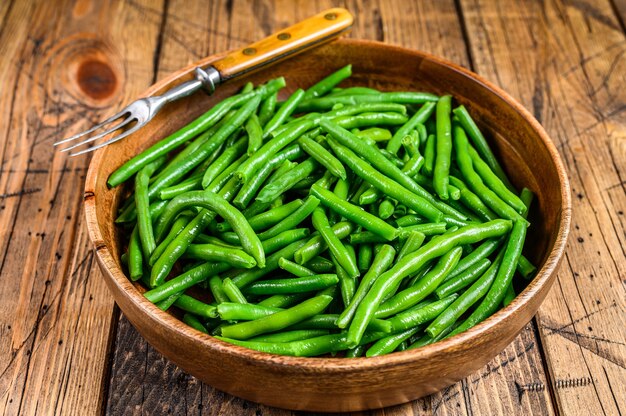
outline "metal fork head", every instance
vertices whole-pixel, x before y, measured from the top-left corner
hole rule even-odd
[[[122,121],[102,132],[86,138],[81,141],[61,150],[63,152],[69,151],[100,139],[126,127],[133,122],[136,122],[131,128],[105,141],[82,150],[70,153],[71,157],[90,152],[125,138],[142,127],[150,121],[164,103],[160,97],[150,97],[140,99],[132,103],[116,114],[110,117],[94,127],[72,136],[53,143],[56,146],[71,142],[85,136],[87,136],[120,120]]]

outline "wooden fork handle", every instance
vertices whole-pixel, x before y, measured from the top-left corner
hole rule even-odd
[[[354,18],[345,8],[333,8],[325,11],[278,32],[266,38],[234,52],[211,64],[220,74],[221,82],[229,79],[258,69],[332,40],[347,32],[351,28]]]

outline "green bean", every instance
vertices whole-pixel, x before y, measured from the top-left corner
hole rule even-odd
[[[522,215],[525,218],[527,218],[530,208],[530,206],[534,198],[534,193],[530,190],[528,188],[524,187],[521,192],[519,197],[520,199],[524,204],[525,205],[525,209]]]
[[[247,304],[248,302],[245,296],[237,286],[229,277],[223,279],[222,285],[224,292],[231,302],[243,304]]]
[[[522,250],[527,228],[527,224],[525,220],[520,220],[514,222],[504,253],[502,260],[494,280],[489,290],[481,302],[470,316],[458,327],[450,335],[454,335],[464,331],[472,327],[482,321],[495,312],[502,301],[504,297],[506,289],[512,280]]]
[[[186,180],[175,185],[170,186],[163,189],[159,193],[159,199],[164,200],[169,200],[182,193],[194,190],[201,190],[202,188],[201,181],[202,183],[202,176],[193,176]]]
[[[336,274],[338,278],[341,296],[344,305],[348,305],[353,297],[356,290],[356,278],[351,277],[346,270],[342,267],[340,263],[335,256],[331,252],[331,258],[336,270]],[[356,257],[355,252],[353,247],[349,245],[346,245],[347,254],[356,265]]]
[[[358,201],[361,206],[365,205],[369,205],[374,203],[380,199],[382,192],[378,189],[370,185],[369,189],[365,190],[360,196]]]
[[[390,198],[385,198],[380,204],[378,208],[378,212],[379,218],[385,220],[391,217],[393,214],[395,210],[395,205]]]
[[[154,303],[159,302],[172,295],[183,291],[197,284],[206,280],[210,277],[223,272],[231,268],[231,266],[225,263],[204,263],[185,272],[144,293],[144,297]]]
[[[474,282],[471,287],[466,290],[449,306],[426,328],[426,332],[432,336],[435,337],[454,324],[466,311],[486,294],[493,282],[500,267],[504,251],[501,251],[501,255],[499,255],[490,267],[481,275],[479,279]]]
[[[164,311],[167,311],[174,303],[183,293],[184,292],[177,292],[167,297],[161,301],[154,304],[158,307],[158,308]]]
[[[256,215],[248,219],[248,223],[253,230],[257,232],[271,227],[278,223],[290,215],[303,205],[302,200],[296,199],[278,207]],[[231,225],[226,222],[217,224],[217,231],[224,232],[232,229]]]
[[[373,255],[373,246],[369,244],[360,244],[358,252],[357,265],[360,271],[364,272],[370,269],[372,263]]]
[[[282,310],[281,308],[277,308],[246,303],[236,302],[224,302],[217,305],[217,313],[222,320],[231,321],[250,321],[271,315]]]
[[[302,100],[305,93],[302,89],[298,89],[289,97],[267,123],[264,127],[263,132],[263,138],[268,138],[271,132],[275,130],[279,126],[293,113],[295,109]]]
[[[451,111],[451,95],[441,96],[437,103],[436,118],[436,149],[435,162],[433,172],[433,185],[438,196],[443,200],[447,200],[449,196],[448,190],[449,176],[452,148],[452,131],[450,115]]]
[[[235,267],[249,269],[257,265],[256,260],[242,250],[238,249],[232,249],[221,246],[210,244],[190,244],[186,252],[186,255],[191,258],[212,262],[223,262]]]
[[[339,281],[336,274],[323,274],[321,275],[315,275],[284,279],[277,279],[257,281],[245,287],[243,290],[246,294],[257,295],[268,295],[281,294],[298,293],[315,291],[324,289],[337,284]]]
[[[456,293],[468,286],[478,279],[489,267],[491,264],[491,260],[484,258],[477,263],[476,263],[474,267],[465,269],[465,270],[452,278],[448,277],[435,291],[437,298],[441,299],[453,293]]]
[[[197,319],[194,315],[186,313],[183,317],[183,322],[195,329],[201,332],[209,334],[208,333],[208,331],[201,321]]]
[[[415,305],[432,293],[433,293],[446,276],[456,265],[461,257],[462,251],[462,247],[456,247],[441,257],[434,268],[421,279],[412,286],[396,294],[380,305],[374,316],[378,318],[383,318],[388,317],[405,310]]]
[[[308,262],[328,248],[322,236],[318,234],[315,235],[298,250],[294,254],[294,258],[297,263],[302,265]],[[349,235],[353,228],[352,224],[348,222],[339,222],[331,227],[335,236],[341,240]]]
[[[249,339],[250,342],[259,342],[282,343],[304,340],[317,337],[318,337],[330,334],[328,330],[312,329],[305,329],[303,330],[296,330],[279,332],[265,335],[262,335]]]
[[[349,115],[332,118],[332,121],[337,125],[345,129],[361,128],[375,126],[395,126],[405,124],[408,119],[404,114],[392,112],[378,112],[376,113],[370,112],[353,115]],[[361,137],[361,141],[365,141],[369,139]],[[370,144],[376,144],[374,142]]]
[[[252,114],[245,124],[245,129],[248,136],[247,156],[250,156],[255,152],[262,146],[262,142],[263,130],[261,126],[258,118],[256,114]]]
[[[288,329],[337,329],[337,321],[340,315],[334,314],[320,314],[292,326]],[[379,331],[385,333],[389,333],[391,330],[391,325],[389,321],[378,319],[373,319],[368,326],[368,331]]]
[[[252,256],[256,260],[258,267],[263,268],[265,265],[265,255],[260,241],[248,223],[243,214],[230,204],[222,197],[208,190],[203,191],[193,191],[177,197],[171,200],[161,217],[158,225],[163,229],[169,226],[176,214],[187,207],[192,206],[199,206],[213,211],[229,222],[240,239],[241,244],[245,251]]]
[[[417,215],[411,214],[401,217],[397,218],[396,221],[396,225],[399,227],[403,228],[414,225],[422,224],[426,222],[425,219]]]
[[[241,138],[232,146],[226,149],[207,169],[204,173],[201,182],[203,188],[207,188],[221,173],[244,153],[246,142],[246,138]]]
[[[298,249],[307,244],[306,240],[302,239],[291,243],[267,257],[266,262],[266,267],[262,269],[256,268],[242,272],[233,277],[233,281],[240,289],[253,282],[260,279],[278,268],[278,262],[281,257],[289,259],[293,258],[294,254]]]
[[[359,275],[359,271],[355,261],[348,253],[347,249],[335,235],[329,223],[327,216],[322,208],[318,207],[313,211],[312,218],[312,223],[314,227],[320,234],[333,255],[339,264],[341,265],[351,278],[353,278]]]
[[[129,254],[129,263],[128,267],[131,281],[136,281],[142,278],[143,274],[143,257],[141,249],[141,243],[140,241],[138,228],[139,227],[135,226],[130,236],[128,252]]]
[[[351,301],[346,307],[337,320],[337,326],[340,328],[346,328],[351,321],[359,305],[363,300],[372,286],[382,273],[386,271],[393,263],[396,252],[394,248],[387,244],[383,244],[375,256],[372,264],[367,273],[363,276]]]
[[[350,183],[346,180],[338,179],[334,187],[333,192],[337,198],[347,201],[350,188]],[[343,218],[337,212],[331,211],[329,215],[329,219],[332,224],[339,222]]]
[[[323,257],[317,256],[312,259],[306,262],[306,267],[310,269],[316,273],[324,274],[325,273],[330,273],[334,268],[333,262]],[[336,235],[340,236],[340,233],[336,232]],[[335,230],[334,225],[332,230],[336,231]]]
[[[320,81],[306,90],[303,98],[306,100],[319,97],[324,95],[338,85],[343,80],[350,77],[352,73],[352,65],[347,65],[324,78]]]
[[[315,126],[315,122],[311,120],[301,120],[291,128],[280,134],[268,141],[244,163],[238,168],[235,174],[240,181],[244,183],[250,180],[251,176],[263,166],[267,164],[279,151],[301,136],[307,131]]]
[[[487,221],[492,220],[497,218],[497,215],[475,194],[459,179],[451,175],[449,178],[451,184],[460,189],[460,200],[467,208],[471,210],[482,220]]]
[[[456,231],[447,233],[440,238],[433,239],[424,245],[411,256],[406,257],[399,261],[390,269],[377,279],[363,300],[359,305],[348,331],[348,338],[351,344],[358,344],[364,332],[365,328],[389,290],[396,286],[397,282],[416,272],[429,261],[441,256],[459,245],[472,244],[487,238],[498,237],[508,232],[511,228],[511,221],[503,220],[495,220],[482,224],[474,224],[463,227]]]
[[[156,243],[153,230],[149,207],[148,189],[150,177],[164,162],[166,158],[160,158],[143,167],[136,176],[135,185],[135,201],[137,213],[137,225],[144,259],[147,261],[156,247]]]
[[[424,174],[432,178],[434,171],[435,162],[436,154],[436,135],[430,134],[427,139],[424,151],[424,162],[423,166]]]
[[[284,258],[280,258],[278,262],[279,267],[284,270],[298,277],[303,277],[315,275],[315,272],[303,266]]]
[[[339,160],[338,160],[320,144],[309,138],[305,137],[301,137],[298,142],[305,152],[327,169],[334,175],[344,180],[346,179],[347,175],[345,169]]]
[[[267,123],[274,115],[277,101],[277,93],[275,92],[263,100],[260,106],[258,120],[259,118],[259,124],[262,126],[266,125]]]
[[[183,310],[205,318],[216,318],[217,316],[216,307],[202,302],[190,296],[182,294],[178,298],[173,305]]]
[[[420,146],[424,145],[426,141],[428,136],[428,132],[426,127],[424,123],[419,123],[416,125],[416,129],[418,134],[419,141],[416,143],[419,147]]]
[[[232,118],[229,123],[224,124],[216,133],[195,152],[185,159],[176,164],[169,164],[152,184],[150,190],[150,197],[157,195],[160,190],[176,182],[204,160],[212,153],[236,131],[256,110],[260,102],[261,96],[256,94],[252,99],[243,105]]]
[[[509,305],[514,299],[517,296],[513,285],[512,282],[507,286],[505,294],[503,298],[502,303],[503,307],[505,307]]]
[[[163,253],[155,262],[152,268],[150,276],[150,287],[154,287],[160,285],[165,279],[171,270],[174,264],[184,253],[189,245],[195,238],[208,224],[212,219],[212,213],[205,210],[203,210],[192,219],[185,227],[171,242],[166,248]]]
[[[327,207],[364,228],[369,230],[389,240],[395,239],[398,233],[397,229],[378,218],[370,214],[358,207],[338,198],[332,193],[314,184],[311,188],[311,194],[317,197]]]
[[[391,132],[387,129],[382,128],[378,127],[370,127],[370,128],[356,132],[355,135],[360,138],[370,140],[376,142],[386,141],[391,140],[392,136]]]
[[[410,309],[404,311],[394,316],[388,320],[391,324],[393,332],[403,331],[430,321],[436,318],[440,314],[457,298],[456,293],[446,298],[423,305],[418,305]]]
[[[211,109],[198,118],[181,129],[162,140],[128,161],[109,176],[107,183],[109,187],[114,187],[124,182],[144,166],[171,151],[208,128],[217,122],[227,113],[233,108],[251,100],[256,95],[266,96],[272,94],[285,85],[285,81],[282,77],[269,82],[255,91],[246,94],[236,95],[226,99],[217,104]]]
[[[283,329],[311,317],[319,314],[323,312],[332,300],[332,297],[322,295],[306,300],[298,305],[262,318],[252,321],[239,323],[222,328],[222,335],[225,337],[243,340],[262,334]]]
[[[273,237],[298,225],[308,217],[319,204],[319,199],[313,196],[308,196],[302,205],[289,215],[267,230],[259,234],[258,235],[259,239],[263,241]]]
[[[240,93],[247,93],[253,90],[254,88],[254,84],[251,82],[247,82],[241,90]]]
[[[417,231],[427,236],[442,234],[446,232],[446,223],[424,223],[422,224],[418,224],[405,227],[402,229],[402,233],[405,233],[413,231]]]
[[[418,173],[422,167],[424,163],[424,157],[418,153],[410,157],[410,158],[406,163],[402,170],[405,174],[412,177]]]
[[[229,302],[230,300],[225,292],[223,287],[222,280],[218,275],[213,275],[209,280],[209,288],[213,296],[213,298],[218,305],[225,302]]]
[[[337,143],[331,139],[329,142],[335,153],[346,165],[352,169],[354,173],[378,189],[386,195],[397,200],[401,203],[406,205],[421,215],[435,222],[440,221],[443,217],[442,213],[428,201],[381,173],[368,164],[347,148]]]
[[[167,247],[180,233],[187,225],[191,219],[189,215],[181,215],[176,219],[167,235],[157,246],[152,253],[149,259],[149,265],[153,266],[158,258],[160,257]]]
[[[238,167],[246,158],[246,154],[242,155],[230,165],[223,170],[206,188],[208,191],[216,192],[226,186],[227,182],[232,182],[233,177],[233,173]],[[238,186],[240,185],[237,181],[233,182]]]
[[[408,255],[412,253],[421,247],[426,237],[424,233],[417,231],[410,231],[402,247],[397,256],[396,261],[398,261]]]
[[[366,352],[366,356],[369,357],[384,355],[395,351],[402,342],[408,339],[420,330],[419,326],[414,328],[410,328],[404,331],[382,338],[372,345]]]
[[[388,103],[411,104],[422,104],[428,102],[435,102],[438,97],[430,93],[412,92],[386,92],[375,95],[373,94],[363,94],[340,96],[333,96],[303,100],[298,106],[296,112],[322,111],[331,109],[337,104],[352,105],[364,103]]]
[[[225,342],[266,353],[293,356],[316,356],[333,352],[340,351],[346,348],[345,341],[345,336],[342,334],[331,334],[297,341],[285,342],[261,342],[249,341],[219,337],[215,338]]]
[[[537,268],[525,257],[521,255],[518,261],[517,267],[517,271],[526,279],[531,279],[536,272]]]
[[[483,259],[489,256],[503,243],[504,239],[500,238],[501,239],[495,239],[487,240],[462,259],[459,262],[456,268],[451,272],[446,280],[452,279],[467,269],[473,267]]]
[[[464,131],[460,126],[454,126],[454,141],[456,149],[457,162],[462,173],[466,179],[470,188],[475,192],[486,205],[503,218],[514,220],[519,220],[526,222],[517,211],[500,199],[492,190],[485,186],[480,177],[474,170],[472,161],[469,155],[469,144]]]
[[[432,337],[428,334],[424,335],[412,343],[407,349],[414,349],[429,345],[442,339],[452,330],[455,328],[455,325],[447,328],[441,333],[436,337]]]
[[[296,293],[294,294],[282,294],[274,295],[264,299],[256,304],[259,306],[265,306],[277,308],[286,308],[294,305],[301,302],[311,296],[307,293]]]
[[[243,185],[241,189],[233,201],[233,205],[240,209],[247,207],[250,202],[258,192],[258,190],[269,177],[275,167],[282,163],[285,160],[291,160],[299,158],[305,154],[298,144],[286,148],[273,156],[266,165],[262,166],[256,173],[256,175]]]
[[[274,200],[280,195],[288,190],[301,180],[306,178],[309,175],[317,168],[318,164],[313,158],[309,158],[287,172],[270,182],[261,189],[256,197],[257,201],[268,203]]]
[[[358,346],[353,348],[349,348],[346,352],[344,358],[355,358],[362,357],[365,353],[365,349],[366,349],[364,345],[360,345]]]
[[[507,187],[502,181],[490,168],[486,162],[482,159],[478,153],[472,146],[468,146],[470,156],[474,168],[485,184],[505,202],[512,207],[519,213],[524,213],[526,210],[526,206],[520,198],[510,190]]]
[[[512,190],[513,188],[507,177],[477,125],[475,123],[464,106],[462,105],[453,110],[453,111],[461,125],[465,130],[471,139],[474,145],[477,149],[479,153],[489,166],[494,173],[505,183],[508,188]]]
[[[431,115],[434,111],[436,106],[435,102],[426,102],[401,128],[397,130],[392,139],[387,143],[386,150],[396,155],[401,146],[403,138],[407,135],[420,123],[424,123]],[[439,101],[441,101],[441,97]]]
[[[461,196],[461,194],[460,189],[456,188],[455,186],[448,184],[448,188],[449,198],[455,201],[459,200]]]

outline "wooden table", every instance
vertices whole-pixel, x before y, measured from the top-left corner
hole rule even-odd
[[[486,0],[364,1],[232,1],[192,2],[183,0],[53,1],[0,0],[0,160],[0,406],[2,414],[239,414],[275,415],[292,413],[244,401],[199,383],[153,350],[118,311],[103,282],[87,235],[82,207],[82,188],[89,157],[69,158],[52,150],[52,141],[79,131],[128,101],[157,80],[187,64],[212,53],[238,47],[333,5],[342,5],[357,15],[352,37],[374,39],[434,53],[473,70],[504,88],[534,113],[556,143],[570,175],[574,210],[570,239],[558,279],[536,317],[508,347],[481,371],[442,391],[414,402],[370,414],[547,414],[614,415],[626,413],[626,134],[626,3],[622,0],[568,0],[499,2]]]

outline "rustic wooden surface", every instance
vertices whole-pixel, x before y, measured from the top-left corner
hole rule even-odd
[[[379,40],[431,52],[470,68],[504,88],[534,113],[554,140],[568,169],[574,198],[573,228],[558,280],[538,314],[511,345],[482,370],[439,393],[408,404],[368,413],[377,414],[532,414],[613,415],[626,413],[626,167],[626,37],[626,4],[623,0],[515,1],[462,0],[394,1],[375,0],[327,1],[231,1],[193,2],[181,0],[74,1],[12,1],[0,1],[0,225],[0,411],[4,414],[291,414],[228,396],[191,378],[154,351],[117,311],[95,264],[83,220],[81,197],[88,157],[71,159],[50,149],[54,139],[77,132],[124,103],[161,77],[208,54],[244,45],[323,9],[336,5],[350,9],[358,18],[351,37]]]

